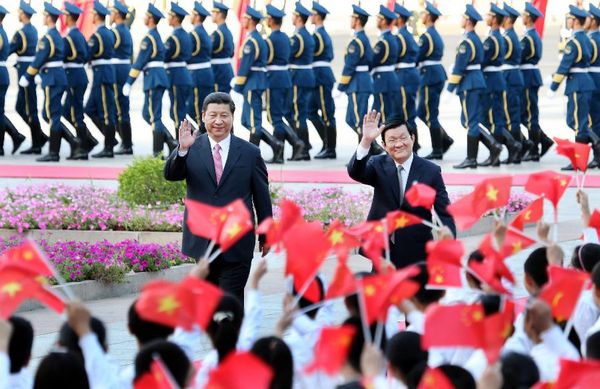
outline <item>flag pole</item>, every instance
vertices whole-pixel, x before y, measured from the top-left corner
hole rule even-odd
[[[434,221],[439,227],[443,227],[443,224],[439,216],[435,210],[435,208],[433,205],[431,209],[432,216],[434,220]]]
[[[362,278],[360,281],[361,284],[357,291],[358,295],[359,314],[360,314],[361,321],[364,339],[367,344],[371,344],[372,342],[371,334],[367,320],[366,304],[364,294],[364,281]]]
[[[218,249],[214,251],[214,252],[208,259],[209,263],[212,263],[221,253],[222,255],[222,251],[219,247]]]
[[[378,346],[381,344],[383,335],[384,323],[380,320],[378,320],[377,323],[375,334],[374,344]]]
[[[215,245],[215,241],[214,240],[210,240],[206,251],[205,252],[204,256],[205,258],[209,258],[210,254],[211,254],[213,249]]]
[[[390,240],[390,235],[388,232],[388,228],[387,221],[385,218],[382,223],[383,223],[383,234],[385,249],[385,258],[389,265],[391,263],[390,248],[390,243],[389,238]]]

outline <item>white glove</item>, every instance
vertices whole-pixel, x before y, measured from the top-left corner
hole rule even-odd
[[[122,92],[124,96],[129,97],[131,90],[131,85],[127,83],[123,85]]]
[[[549,87],[546,91],[546,96],[551,99],[552,99],[556,96],[556,92],[552,90]]]
[[[36,85],[40,85],[42,82],[41,76],[38,74],[34,77],[34,81]]]
[[[29,82],[25,76],[24,75],[20,77],[18,84],[21,87],[25,88],[29,86]]]

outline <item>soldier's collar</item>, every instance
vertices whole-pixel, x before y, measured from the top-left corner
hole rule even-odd
[[[381,30],[379,33],[379,36],[381,36],[387,32],[388,32],[392,31],[388,28],[388,29]]]

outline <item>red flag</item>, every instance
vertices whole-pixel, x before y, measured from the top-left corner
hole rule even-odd
[[[557,154],[565,156],[569,159],[574,169],[584,172],[587,170],[589,155],[591,148],[592,147],[588,144],[579,143],[554,137],[554,141],[556,142],[557,146],[556,148]]]
[[[492,178],[486,179],[477,184],[473,193],[473,200],[474,206],[479,215],[484,215],[487,211],[503,207],[508,204],[512,182],[512,176],[498,176]]]
[[[277,221],[270,217],[264,220],[257,228],[257,234],[266,234],[266,244],[270,247],[274,247],[276,252],[280,252],[280,245],[283,239],[283,237],[292,226],[299,221],[303,220],[300,207],[292,201],[283,198],[279,205],[281,212],[281,218]]]
[[[589,279],[589,274],[577,270],[559,267],[552,264],[548,269],[549,280],[540,293],[540,298],[550,305],[554,317],[558,322],[562,322],[570,318],[573,313],[580,296],[584,289],[586,284]]]
[[[480,244],[479,249],[484,257],[482,262],[471,260],[468,264],[470,272],[480,280],[499,293],[506,294],[510,293],[503,285],[502,280],[505,279],[514,284],[515,280],[513,274],[504,262],[501,252],[496,251],[492,244],[492,239],[491,234],[487,234]]]
[[[153,360],[150,367],[151,369],[134,382],[134,389],[178,389],[179,386],[168,369],[160,357],[157,355],[153,356]]]
[[[242,200],[238,199],[225,207],[228,215],[224,223],[217,242],[219,245],[222,252],[226,251],[241,238],[253,228],[253,224],[250,213]]]
[[[461,241],[453,240],[442,240],[440,241],[430,241],[426,243],[427,259],[427,269],[429,277],[428,285],[439,287],[462,287],[461,268],[461,260],[464,253],[464,247]]]
[[[438,368],[428,368],[425,372],[418,384],[417,389],[456,389],[448,378],[443,371]]]
[[[600,381],[600,362],[593,360],[575,360],[561,359],[559,374],[554,386],[553,389],[586,389],[596,387]]]
[[[599,237],[600,237],[600,211],[596,210],[594,210],[590,218],[588,226],[595,229]]]
[[[195,277],[190,276],[187,277],[180,283],[179,288],[189,296],[186,300],[190,301],[193,308],[193,322],[203,329],[206,329],[212,318],[213,314],[219,303],[223,295],[223,290],[212,284],[204,280],[199,279]]]
[[[479,348],[483,346],[483,321],[485,316],[483,308],[481,304],[463,304],[445,305],[435,304],[426,310],[425,314],[424,331],[422,338],[422,344],[423,348],[428,349],[432,347],[459,347],[457,346]]]
[[[47,276],[54,276],[54,269],[34,242],[29,240],[25,240],[18,246],[6,250],[0,257],[0,270],[6,267],[17,267],[32,274]]]
[[[437,241],[431,240],[426,243],[427,261],[431,261],[446,262],[460,266],[462,257],[465,251],[463,243],[458,240],[441,240]]]
[[[349,233],[355,236],[360,236],[363,241],[361,246],[364,253],[368,258],[372,260],[376,270],[379,272],[382,253],[385,247],[385,239],[388,238],[384,236],[385,228],[383,223],[380,219],[375,221],[366,221],[350,228]]]
[[[338,327],[325,327],[321,330],[320,337],[315,347],[315,353],[313,361],[305,368],[305,373],[312,373],[316,371],[322,371],[329,375],[333,375],[337,374],[346,361],[353,338],[356,332],[356,327],[346,325]]]
[[[390,234],[396,230],[407,227],[413,225],[422,224],[423,219],[404,211],[396,210],[398,211],[392,211],[386,214],[387,230],[388,234]]]
[[[411,186],[411,188],[406,192],[404,197],[412,207],[423,207],[429,209],[431,209],[433,206],[437,192],[431,187],[425,184],[416,183]]]
[[[520,230],[523,230],[525,225],[528,224],[538,222],[542,217],[544,212],[543,207],[543,197],[539,197],[529,204],[527,207],[517,214],[510,224],[511,226]]]
[[[545,19],[546,11],[548,0],[533,0],[532,2],[535,7],[541,12],[543,16],[536,19],[535,27],[538,33],[543,40]]]
[[[509,256],[516,255],[524,249],[536,243],[536,241],[530,238],[525,235],[513,230],[508,229],[504,240],[503,246],[500,253],[503,259]]]
[[[468,194],[448,205],[447,210],[453,217],[456,227],[460,230],[465,230],[471,227],[479,220],[482,215],[474,208],[474,193]]]
[[[339,262],[332,280],[327,290],[326,294],[325,299],[334,299],[340,297],[344,297],[351,294],[356,293],[358,285],[357,281],[353,274],[346,264],[342,262]]]
[[[513,324],[515,317],[515,307],[513,302],[506,300],[502,311],[493,314],[485,317],[483,324],[484,329],[483,334],[484,351],[486,355],[489,364],[492,364],[496,362],[500,354],[500,352],[504,344],[513,331]]]
[[[268,388],[271,382],[273,375],[272,368],[256,356],[248,352],[239,352],[231,354],[225,358],[219,366],[210,372],[208,382],[204,389],[261,389]]]
[[[530,174],[527,182],[525,186],[525,190],[530,193],[536,194],[544,197],[551,201],[555,209],[558,207],[558,203],[566,190],[571,180],[571,175],[562,174],[551,171],[544,171]]]
[[[315,276],[318,270],[328,254],[331,247],[329,239],[325,235],[321,223],[317,222],[299,222],[290,228],[288,233],[284,236],[283,243],[287,254],[285,270],[285,276],[292,275],[295,283],[301,287],[311,278]]]
[[[351,233],[344,227],[340,221],[336,219],[331,222],[327,231],[326,235],[330,242],[340,261],[346,262],[348,258],[351,249],[360,247],[360,239]]]

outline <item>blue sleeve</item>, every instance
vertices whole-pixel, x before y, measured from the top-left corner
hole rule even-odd
[[[454,66],[452,73],[449,78],[447,90],[451,92],[457,87],[465,73],[467,67],[470,61],[471,56],[473,55],[472,48],[467,41],[462,41],[459,47]]]
[[[371,63],[371,68],[382,65],[386,61],[389,56],[389,43],[382,39],[378,40],[373,49],[374,53]]]
[[[212,52],[213,54],[217,54],[221,52],[223,50],[224,46],[224,38],[223,33],[219,30],[218,29],[213,32],[211,36],[212,44]]]
[[[21,51],[24,51],[25,47],[22,37],[25,34],[20,30],[14,34],[14,35],[10,43],[10,54]]]
[[[353,39],[348,45],[344,61],[344,67],[342,72],[342,76],[339,82],[338,87],[339,90],[344,91],[347,87],[351,80],[355,72],[356,67],[361,58],[361,51],[365,49],[361,47],[359,42],[357,39]]]
[[[144,67],[150,60],[153,48],[150,39],[146,36],[142,41],[140,45],[140,50],[137,58],[130,71],[127,81],[128,84],[132,84],[139,75]]]
[[[561,61],[557,70],[553,75],[551,90],[556,91],[561,83],[567,75],[569,71],[575,62],[578,56],[582,55],[576,41],[570,40],[567,44],[564,51]]]
[[[430,51],[430,47],[433,43],[431,36],[426,32],[420,36],[419,41],[419,50],[418,55],[417,62],[421,62],[425,60],[427,58],[428,54]]]
[[[234,90],[237,92],[241,92],[243,88],[247,81],[247,77],[251,70],[251,67],[255,60],[256,53],[256,49],[253,44],[251,40],[247,40],[243,47],[243,53],[240,60],[240,64],[235,81],[235,85]]]
[[[303,54],[304,48],[304,40],[303,38],[300,34],[296,33],[290,38],[291,46],[290,57],[290,61],[301,56]]]
[[[88,49],[86,58],[86,62],[87,62],[91,61],[94,57],[99,55],[102,53],[99,53],[100,45],[97,34],[95,32],[90,38],[88,41],[87,46],[88,44]]]
[[[27,69],[26,76],[31,82],[34,76],[38,74],[40,68],[46,63],[48,58],[50,54],[51,47],[48,36],[44,36],[40,41],[36,52],[34,60],[31,64]]]
[[[177,42],[174,40],[177,38],[172,35],[167,38],[167,39],[165,43],[165,50],[166,48],[165,54],[165,58],[169,60],[173,59],[174,55],[176,54],[176,50],[178,46]]]

